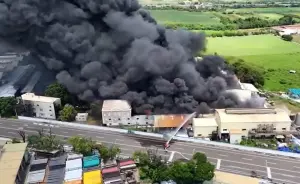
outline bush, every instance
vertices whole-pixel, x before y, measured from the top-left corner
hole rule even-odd
[[[290,35],[282,35],[281,38],[286,41],[292,41],[293,39],[294,38]]]

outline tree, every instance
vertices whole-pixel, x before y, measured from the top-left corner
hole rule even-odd
[[[61,143],[59,139],[54,135],[52,133],[51,128],[49,134],[45,134],[43,129],[41,130],[39,130],[37,135],[32,135],[28,136],[28,145],[33,148],[40,150],[42,150],[51,151],[60,149],[61,145]]]
[[[13,97],[0,97],[0,116],[3,117],[10,117],[15,115],[15,107],[17,103],[17,100]]]
[[[241,82],[250,83],[257,87],[262,87],[264,84],[264,78],[262,69],[261,69],[257,67],[246,64],[244,61],[239,59],[238,61],[231,64],[232,63],[227,63],[241,81]]]
[[[63,85],[56,82],[56,83],[51,84],[46,88],[45,93],[46,96],[60,98],[63,105],[67,103],[71,103],[71,95]]]
[[[92,154],[92,149],[96,147],[96,142],[94,141],[90,138],[78,137],[80,136],[77,136],[69,138],[68,142],[73,146],[75,152],[78,153],[85,155],[83,156],[88,156]]]
[[[73,106],[68,104],[67,103],[61,111],[59,111],[59,119],[62,121],[70,121],[68,122],[74,121],[77,114],[77,112]]]
[[[18,132],[18,133],[21,137],[24,143],[25,141],[26,143],[26,135],[24,130],[22,129],[21,128]]]
[[[293,36],[289,35],[282,35],[281,38],[286,41],[292,41],[293,40]]]

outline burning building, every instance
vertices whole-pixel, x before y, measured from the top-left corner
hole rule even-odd
[[[48,79],[48,74],[55,74],[58,82],[66,86],[69,91],[83,100],[90,101],[97,99],[121,99],[126,100],[130,103],[134,114],[142,114],[147,110],[155,114],[178,113],[188,113],[194,111],[199,107],[217,107],[221,108],[247,106],[248,102],[240,101],[231,95],[223,95],[225,90],[235,88],[239,82],[234,78],[234,74],[229,71],[223,59],[217,56],[204,56],[201,61],[197,61],[193,58],[205,47],[205,38],[203,34],[179,30],[171,30],[157,24],[148,11],[142,9],[137,0],[76,0],[72,1],[66,0],[16,0],[0,2],[0,36],[7,40],[12,40],[29,49],[36,60],[36,65],[42,64],[48,68],[44,70],[38,67],[34,71],[42,71],[42,79]]]

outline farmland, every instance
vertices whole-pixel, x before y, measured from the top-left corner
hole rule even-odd
[[[194,23],[206,25],[209,24],[209,25],[216,24],[220,24],[220,20],[218,17],[211,13],[207,12],[190,12],[186,11],[168,10],[151,10],[151,15],[160,23],[188,23],[192,24]]]
[[[264,68],[265,72],[265,84],[264,88],[270,90],[285,90],[291,87],[300,87],[300,81],[298,80],[300,76],[300,45],[296,43],[282,41],[280,38],[274,36],[268,35],[260,35],[256,36],[236,37],[208,38],[207,53],[211,54],[216,52],[220,55],[225,56],[233,56],[245,60],[245,62]],[[295,74],[290,74],[288,70],[295,70],[298,72]]]

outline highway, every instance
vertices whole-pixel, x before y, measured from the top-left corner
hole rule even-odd
[[[262,154],[261,153],[241,151],[224,147],[218,147],[199,143],[177,142],[172,143],[169,149],[170,152],[165,152],[163,148],[164,141],[151,138],[131,136],[115,132],[83,129],[79,129],[62,126],[52,125],[44,123],[33,122],[29,122],[21,120],[12,120],[0,119],[0,137],[7,137],[11,138],[15,137],[20,138],[17,132],[19,128],[23,128],[27,135],[36,134],[38,130],[44,129],[49,131],[50,126],[53,133],[57,136],[66,139],[72,136],[90,137],[96,141],[107,144],[113,144],[117,145],[121,148],[122,152],[121,156],[131,156],[134,151],[151,149],[157,151],[158,154],[168,159],[173,160],[192,157],[193,153],[197,152],[201,152],[206,154],[210,162],[216,165],[216,169],[220,171],[233,173],[250,176],[251,171],[255,171],[257,174],[266,178],[268,177],[272,178],[274,182],[289,184],[299,184],[300,178],[300,159]]]

